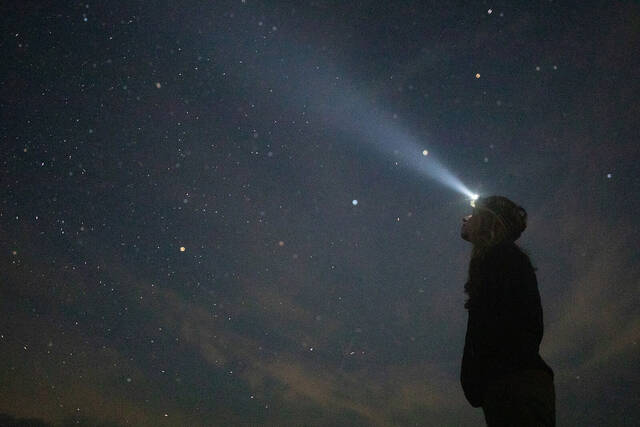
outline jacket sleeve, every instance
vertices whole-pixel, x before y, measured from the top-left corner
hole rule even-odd
[[[523,260],[519,280],[512,279],[508,286],[509,295],[515,309],[511,310],[510,317],[513,327],[511,333],[513,338],[512,345],[509,349],[522,363],[527,363],[533,358],[538,356],[539,347],[543,334],[543,315],[540,296],[537,283],[537,279],[533,268],[527,260]]]

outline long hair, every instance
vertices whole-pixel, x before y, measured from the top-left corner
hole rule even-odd
[[[499,215],[489,208],[482,205],[476,205],[473,210],[473,215],[477,215],[480,219],[479,224],[479,229],[474,239],[471,258],[481,258],[493,247],[506,240],[509,233],[507,225]]]
[[[522,230],[519,230],[516,234],[503,217],[488,207],[478,204],[473,211],[473,216],[477,215],[480,219],[478,228],[474,238],[470,261],[468,271],[468,278],[465,284],[464,289],[468,297],[463,307],[468,308],[481,298],[483,289],[482,286],[487,283],[486,276],[481,267],[487,255],[491,250],[500,245],[506,243],[512,243],[515,248],[519,252],[530,261],[528,254],[513,242],[513,236],[519,237]],[[526,225],[526,211],[522,218]]]

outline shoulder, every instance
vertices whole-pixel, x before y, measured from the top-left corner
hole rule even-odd
[[[502,265],[509,263],[520,263],[529,259],[528,255],[518,246],[512,242],[505,242],[492,247],[487,253],[485,258],[487,264]]]
[[[489,253],[489,257],[495,260],[508,260],[518,262],[523,262],[530,263],[529,254],[523,249],[519,246],[512,242],[507,242],[495,246]]]
[[[485,263],[485,269],[504,278],[515,278],[529,275],[533,273],[535,269],[532,265],[529,255],[513,242],[510,242],[495,246],[487,255]]]

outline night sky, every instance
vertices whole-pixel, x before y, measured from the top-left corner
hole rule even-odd
[[[137,426],[310,425],[474,426],[483,424],[482,412],[466,403],[458,379],[467,317],[463,292],[471,248],[459,235],[462,217],[471,213],[468,197],[427,174],[430,162],[440,162],[475,193],[507,196],[528,210],[529,224],[518,243],[529,253],[536,269],[546,325],[540,353],[555,371],[558,425],[638,425],[640,418],[640,220],[640,131],[640,5],[633,1],[385,2],[379,1],[301,2],[238,0],[214,2],[2,2],[1,11],[0,120],[0,420],[34,418],[47,425]]]

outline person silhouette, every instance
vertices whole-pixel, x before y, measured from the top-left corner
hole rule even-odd
[[[535,270],[528,255],[514,243],[527,226],[527,212],[505,196],[491,196],[476,199],[472,213],[462,219],[461,237],[473,245],[465,288],[468,319],[460,375],[461,384],[466,398],[473,407],[482,407],[487,426],[555,426],[555,395],[553,371],[539,354],[539,347],[543,334],[543,315]]]

